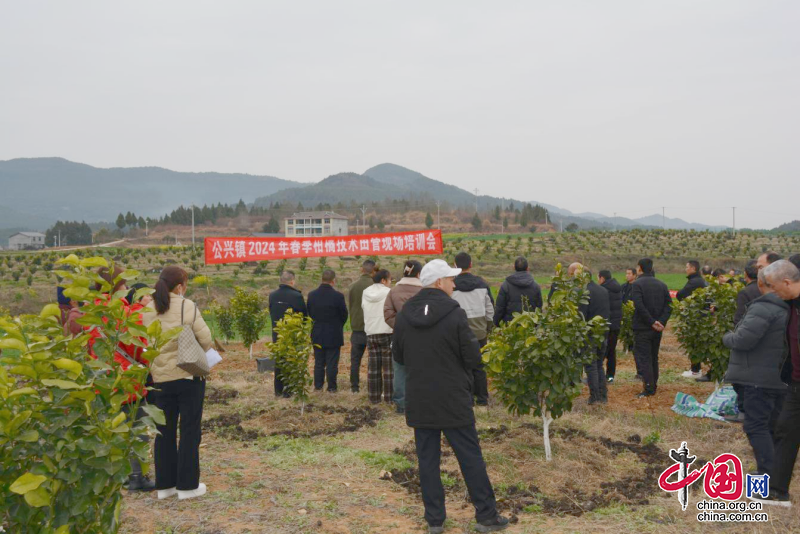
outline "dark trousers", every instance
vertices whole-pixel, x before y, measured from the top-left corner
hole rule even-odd
[[[201,439],[201,424],[206,382],[200,378],[190,379],[182,379],[154,384],[158,391],[156,395],[156,404],[165,414],[165,425],[157,425],[160,434],[155,438],[154,453],[156,473],[156,489],[176,488],[180,490],[193,490],[198,488],[200,473],[199,450]],[[180,425],[180,442],[177,436],[178,425]]]
[[[606,374],[609,377],[614,377],[616,368],[616,348],[620,329],[609,330],[607,340],[605,355],[607,361]]]
[[[737,408],[739,413],[745,413],[744,401],[745,395],[744,386],[734,383],[733,382],[732,386],[737,395]]]
[[[425,509],[425,519],[430,526],[442,526],[446,518],[445,495],[440,472],[441,434],[444,434],[454,451],[458,461],[472,502],[476,510],[476,521],[488,521],[494,519],[497,514],[495,496],[486,469],[475,425],[465,427],[444,429],[414,429],[416,446],[419,464],[421,492]]]
[[[752,446],[759,473],[769,473],[773,471],[775,454],[773,433],[781,410],[786,392],[777,389],[763,388],[752,386],[742,386],[745,392],[745,417],[743,428]]]
[[[327,376],[328,391],[337,391],[337,378],[341,347],[323,347],[314,349],[315,366],[314,367],[314,386],[316,390],[321,390]]]
[[[129,460],[132,470],[130,475],[142,475],[143,471],[141,462],[139,458],[135,453],[130,453]],[[143,406],[147,403],[147,399],[143,398],[140,402],[136,415],[136,422],[147,415],[143,408]],[[130,421],[130,418],[131,405],[127,404],[123,404],[121,408],[123,412],[127,414]],[[150,442],[149,434],[145,433],[138,436],[139,441]],[[133,426],[133,422],[131,422],[131,426]]]
[[[607,399],[607,388],[606,377],[603,368],[603,356],[606,352],[605,346],[602,346],[597,352],[595,360],[590,363],[585,365],[585,369],[587,376],[587,381],[590,391],[590,399],[597,400]]]
[[[788,493],[796,460],[800,446],[800,382],[792,382],[786,394],[781,411],[776,424],[774,433],[775,441],[775,454],[773,468],[770,472],[770,487],[784,493]]]
[[[274,392],[275,396],[284,396],[289,397],[288,392],[284,394],[284,385],[280,377],[280,370],[276,363],[274,370]],[[273,343],[277,342],[277,334],[273,328],[272,337]]]
[[[636,330],[634,333],[634,356],[637,362],[644,384],[644,391],[651,394],[656,392],[659,373],[659,367],[658,358],[662,333],[651,330]]]
[[[352,390],[358,390],[360,386],[360,367],[363,356],[367,347],[367,334],[363,331],[353,331],[351,335],[350,366],[350,385]]]
[[[473,393],[477,405],[487,405],[489,396],[488,391],[488,386],[487,375],[484,368],[484,364],[481,362],[477,367],[473,369]],[[481,349],[488,343],[488,337],[478,341]]]

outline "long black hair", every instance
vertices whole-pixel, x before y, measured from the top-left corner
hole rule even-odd
[[[155,285],[155,291],[153,298],[156,308],[157,314],[163,314],[170,309],[170,294],[178,285],[185,284],[188,280],[188,274],[183,268],[171,265],[164,268],[158,280]]]

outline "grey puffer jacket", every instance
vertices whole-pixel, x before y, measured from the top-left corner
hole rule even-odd
[[[786,384],[781,381],[781,371],[788,352],[786,342],[786,331],[790,309],[788,304],[772,292],[754,300],[749,304],[745,316],[732,332],[726,333],[723,338],[724,345],[731,349],[730,363],[724,381],[744,385],[778,389],[786,388]]]

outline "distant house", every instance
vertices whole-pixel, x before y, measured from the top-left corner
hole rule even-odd
[[[285,235],[289,237],[309,236],[316,237],[337,236],[348,235],[348,218],[329,211],[320,211],[318,212],[298,212],[284,219]]]
[[[45,235],[37,232],[20,232],[9,237],[9,250],[22,250],[41,249],[45,247]]]

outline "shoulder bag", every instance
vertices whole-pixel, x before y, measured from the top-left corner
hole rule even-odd
[[[195,303],[194,319],[191,324],[184,324],[184,310],[185,300],[183,300],[181,307],[181,320],[182,330],[178,337],[177,367],[197,377],[206,377],[210,372],[210,370],[206,355],[206,351],[201,347],[194,334],[193,329],[194,320],[196,320],[197,308]]]

